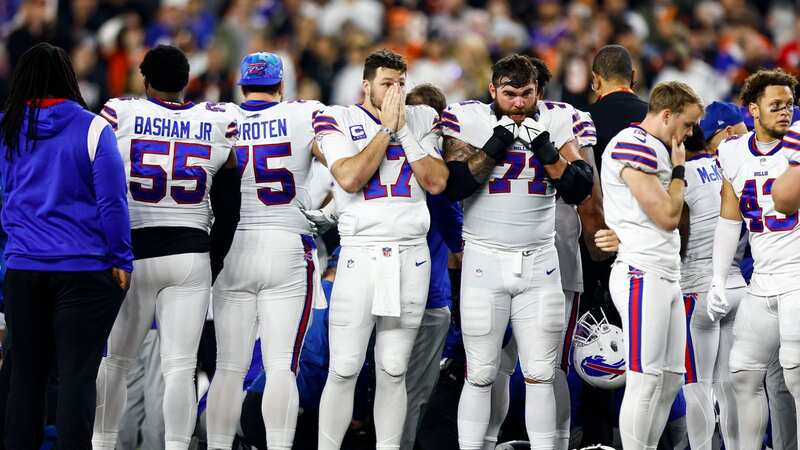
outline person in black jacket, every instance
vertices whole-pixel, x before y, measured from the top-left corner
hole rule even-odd
[[[597,101],[588,107],[588,111],[591,115],[597,131],[597,145],[594,147],[598,173],[600,170],[601,156],[607,144],[617,133],[631,124],[643,120],[648,110],[648,103],[637,96],[633,90],[634,71],[631,56],[627,49],[620,45],[607,45],[599,50],[595,56],[592,65],[592,89],[598,96]]]

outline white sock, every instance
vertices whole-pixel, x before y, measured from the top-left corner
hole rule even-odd
[[[711,385],[707,382],[695,382],[683,386],[683,390],[686,403],[686,421],[688,434],[690,445],[692,450],[710,450],[713,433],[715,425],[715,417],[713,407],[713,401],[711,397]]]
[[[357,376],[342,377],[330,371],[324,388],[320,403],[319,414],[318,450],[340,450],[342,441],[352,419],[353,407]]]
[[[530,383],[526,382],[526,395],[525,418],[526,427],[531,446],[531,450],[554,450],[555,446],[556,428],[556,404],[553,383]]]
[[[556,405],[556,427],[555,446],[556,450],[568,450],[569,445],[570,431],[571,408],[569,387],[566,373],[560,369],[555,370],[555,377],[553,385]]]
[[[490,404],[492,395],[491,390],[491,385],[483,386],[477,386],[465,381],[461,394],[458,407],[458,419],[457,421],[459,446],[461,450],[478,450],[482,449],[491,414]]]
[[[745,449],[761,449],[764,434],[766,430],[768,415],[768,404],[764,384],[765,370],[744,370],[732,373],[731,378],[733,382],[737,407],[739,411],[745,412],[738,415],[740,448]]]
[[[491,390],[491,410],[489,422],[484,440],[483,450],[493,450],[496,446],[498,440],[499,432],[508,412],[510,397],[509,387],[510,383],[510,374],[500,371],[497,375],[495,381],[492,385]]]

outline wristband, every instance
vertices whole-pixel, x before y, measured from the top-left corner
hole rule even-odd
[[[671,179],[677,179],[681,180],[685,182],[685,166],[683,165],[677,165],[679,166],[674,166],[672,170]]]
[[[394,133],[392,130],[387,127],[383,127],[383,126],[378,130],[378,134],[379,133],[383,132],[390,136]]]

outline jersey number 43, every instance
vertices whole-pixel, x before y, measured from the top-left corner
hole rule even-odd
[[[798,213],[796,212],[783,218],[779,218],[774,215],[763,215],[763,208],[759,207],[757,183],[755,179],[750,179],[745,182],[741,193],[739,205],[742,216],[749,221],[749,231],[756,233],[764,232],[765,224],[769,231],[791,231],[798,225]],[[771,177],[764,182],[761,192],[763,196],[771,196],[771,189],[775,179]]]

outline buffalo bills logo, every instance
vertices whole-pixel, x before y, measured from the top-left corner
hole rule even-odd
[[[610,376],[609,379],[614,379],[621,375],[625,375],[625,360],[620,360],[611,364],[606,362],[605,357],[601,355],[591,355],[593,356],[588,356],[581,361],[581,367],[586,375],[593,377],[605,377]]]
[[[629,269],[628,274],[631,279],[641,279],[644,277],[644,273],[642,270],[629,266]]]
[[[266,63],[262,62],[254,62],[249,64],[248,65],[247,72],[247,76],[260,77],[265,76],[266,68]]]

